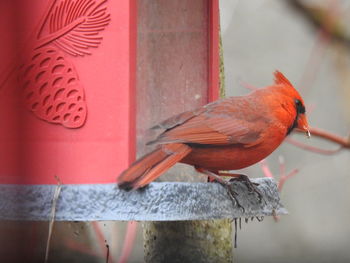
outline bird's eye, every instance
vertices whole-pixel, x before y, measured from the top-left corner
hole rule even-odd
[[[301,101],[299,99],[295,99],[295,102],[297,113],[304,114],[305,112],[305,108]]]

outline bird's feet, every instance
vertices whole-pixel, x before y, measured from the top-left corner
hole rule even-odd
[[[260,203],[263,199],[264,201],[263,196],[259,189],[256,187],[260,184],[252,182],[251,182],[247,175],[239,174],[238,176],[230,179],[229,182],[238,181],[244,182],[248,189],[250,193],[255,193],[259,196],[258,197]]]
[[[196,168],[198,172],[204,173],[205,174],[209,177],[210,181],[219,183],[220,184],[224,187],[225,187],[228,193],[228,194],[232,201],[235,206],[236,204],[239,208],[243,209],[242,210],[244,214],[245,210],[243,206],[240,203],[237,198],[238,194],[232,189],[231,184],[230,182],[223,179],[218,175],[208,170],[203,169],[199,168]]]
[[[226,188],[227,192],[231,199],[234,204],[235,205],[236,205],[242,210],[243,214],[245,211],[244,207],[241,205],[237,198],[238,194],[232,188],[231,183],[220,178],[220,180],[215,179],[214,181],[220,184],[224,187]]]

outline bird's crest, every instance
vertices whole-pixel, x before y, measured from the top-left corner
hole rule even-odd
[[[280,71],[276,70],[274,73],[275,79],[274,78],[275,84],[283,84],[294,87],[293,86],[291,83]]]

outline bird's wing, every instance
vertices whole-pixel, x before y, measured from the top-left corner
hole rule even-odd
[[[268,123],[268,119],[264,117],[264,114],[248,105],[246,100],[232,98],[208,105],[202,108],[201,112],[177,124],[170,127],[155,140],[151,143],[173,143],[177,142],[213,145],[219,145],[242,144],[246,147],[258,144],[261,140],[265,129]],[[180,117],[173,117],[173,119],[181,119],[181,114]]]
[[[206,111],[207,110],[203,107],[199,108],[194,110],[186,111],[177,115],[171,117],[156,125],[150,128],[153,129],[163,129],[168,130],[173,128],[184,123],[185,122],[193,118]]]

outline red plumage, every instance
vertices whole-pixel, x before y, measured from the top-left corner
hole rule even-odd
[[[308,133],[308,127],[303,99],[284,75],[276,70],[275,74],[275,84],[264,88],[258,89],[245,96],[232,97],[219,100],[192,111],[188,111],[172,117],[153,128],[161,128],[166,130],[150,144],[159,144],[158,148],[135,162],[117,178],[118,185],[122,188],[129,189],[134,189],[142,187],[150,183],[171,167],[178,162],[189,164],[200,170],[207,170],[218,175],[220,170],[234,170],[244,168],[254,164],[268,156],[278,147],[293,128],[301,129]]]

